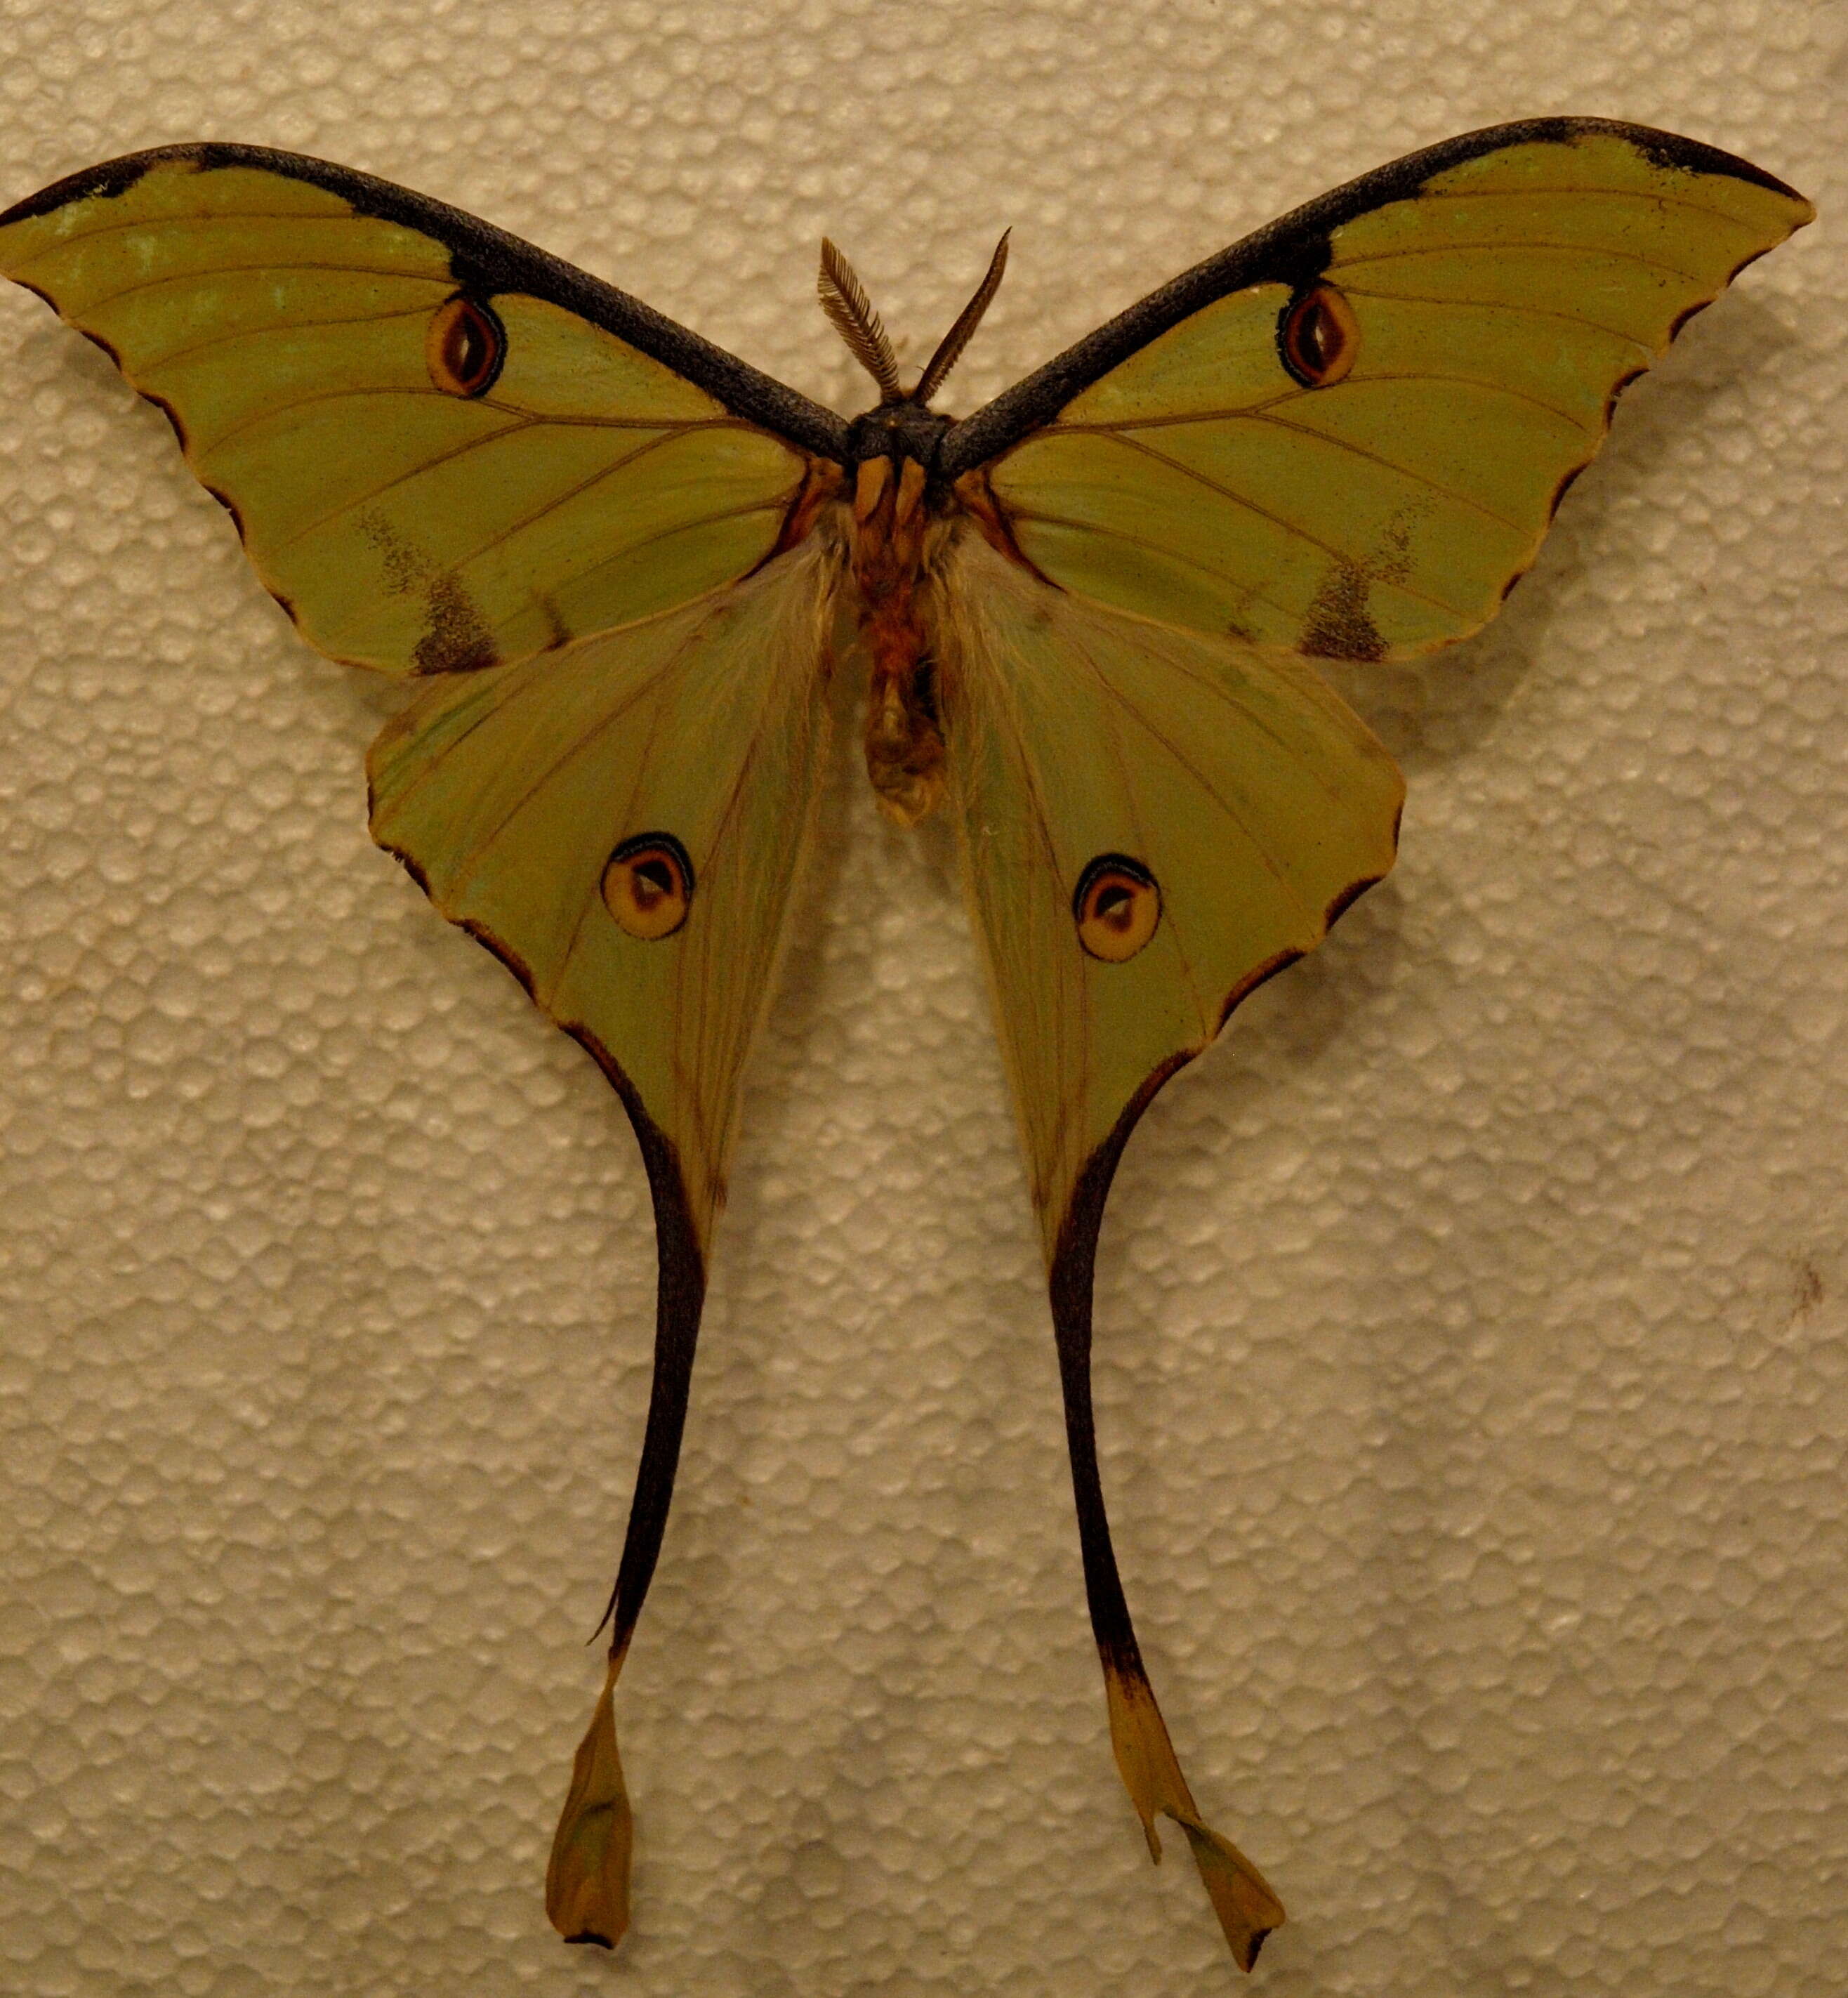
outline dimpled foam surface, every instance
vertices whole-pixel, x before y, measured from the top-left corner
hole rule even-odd
[[[1291,1910],[1251,1987],[1274,1998],[1806,1998],[1839,1990],[1848,1939],[1848,607],[1843,586],[1845,23],[1839,9],[1770,0],[333,0],[312,7],[9,0],[0,8],[0,200],[91,162],[161,143],[216,137],[306,150],[419,188],[582,263],[811,393],[860,398],[851,364],[815,310],[816,243],[825,230],[853,257],[914,365],[1012,224],[1014,261],[997,305],[944,401],[963,411],[1197,258],[1325,188],[1449,133],[1521,115],[1573,112],[1659,125],[1747,155],[1822,206],[1818,225],[1749,272],[1629,396],[1535,570],[1478,640],[1415,668],[1350,672],[1342,687],[1401,754],[1411,783],[1402,862],[1327,947],[1275,982],[1155,1105],[1128,1151],[1103,1239],[1097,1388],[1107,1482],[1149,1662],[1207,1813],[1259,1860]],[[599,1680],[585,1641],[619,1545],[648,1380],[653,1244],[638,1156],[620,1105],[489,956],[430,911],[364,829],[363,750],[396,697],[309,654],[212,503],[105,358],[10,288],[0,302],[0,1989],[36,1998],[610,1992],[741,1998],[1223,1992],[1237,1982],[1183,1851],[1150,1865],[1118,1784],[1089,1637],[1066,1482],[1054,1362],[1022,1173],[952,866],[941,835],[880,824],[845,763],[788,974],[753,1072],[664,1558],[621,1691],[623,1750],[639,1820],[635,1927],[615,1958],[565,1951],[539,1889],[572,1750]]]

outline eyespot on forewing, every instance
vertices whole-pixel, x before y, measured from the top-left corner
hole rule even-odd
[[[1161,892],[1153,875],[1140,862],[1122,854],[1108,853],[1093,858],[1083,871],[1073,898],[1073,911],[1081,945],[1089,956],[1107,963],[1123,963],[1137,955],[1153,937],[1162,918]]]
[[[1343,293],[1332,285],[1321,283],[1294,298],[1284,309],[1278,326],[1278,348],[1287,371],[1307,388],[1328,386],[1343,379],[1353,367],[1359,345],[1359,326],[1352,307]]]
[[[425,354],[427,369],[434,385],[445,393],[463,399],[474,399],[486,392],[498,377],[506,356],[506,336],[498,316],[485,305],[459,293],[447,300],[434,314],[427,332]]]
[[[601,895],[610,914],[627,933],[642,941],[659,941],[675,933],[686,921],[695,886],[694,871],[683,845],[670,835],[658,831],[642,834],[618,845],[606,864],[601,880]]]

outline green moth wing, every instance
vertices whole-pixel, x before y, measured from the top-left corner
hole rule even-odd
[[[316,648],[338,659],[394,672],[434,672],[503,664],[682,603],[743,575],[774,550],[814,452],[838,454],[844,426],[834,417],[616,290],[460,212],[344,168],[252,147],[202,144],[131,156],[61,181],[0,217],[0,271],[33,289],[114,358],[134,387],[168,411],[194,472],[233,513],[259,576]]]
[[[837,545],[817,534],[744,580],[672,610],[519,662],[437,679],[382,734],[369,755],[373,836],[406,862],[440,911],[495,951],[549,1015],[592,1053],[630,1111],[654,1191],[660,1267],[655,1387],[611,1613],[608,1678],[583,1746],[547,1875],[547,1911],[566,1939],[614,1944],[627,1924],[630,1816],[617,1754],[612,1695],[661,1543],[687,1402],[712,1224],[722,1198],[744,1063],[774,983],[793,888],[803,860],[825,762],[827,644],[841,565]]]
[[[1534,558],[1563,492],[1599,448],[1618,396],[1738,271],[1813,216],[1802,197],[1746,162],[1672,135],[1590,119],[1554,119],[1494,129],[1428,149],[1336,191],[1178,278],[969,420],[952,440],[946,469],[959,476],[985,466],[993,500],[1023,555],[1052,582],[1123,608],[1317,656],[1364,660],[1407,657],[1452,642],[1483,625]]]
[[[979,524],[945,566],[941,625],[948,793],[1045,1243],[1087,1592],[1119,1768],[1155,1853],[1158,1813],[1183,1827],[1236,1960],[1248,1970],[1283,1908],[1255,1868],[1200,1818],[1149,1685],[1114,1562],[1099,1472],[1090,1384],[1093,1261],[1107,1196],[1122,1149],[1148,1103],[1256,985],[1315,946],[1342,910],[1393,865],[1404,783],[1387,752],[1304,662],[1407,657],[1454,641],[1484,624],[1533,558],[1563,492],[1599,448],[1618,396],[1736,271],[1810,218],[1809,204],[1753,166],[1667,133],[1563,119],[1472,133],[1369,175],[1183,275],[955,427],[939,459]]]
[[[438,679],[385,728],[368,755],[373,837],[409,867],[440,913],[478,937],[509,965],[543,1010],[586,1046],[651,1132],[672,1146],[689,1222],[703,1256],[723,1190],[735,1116],[737,1077],[768,990],[825,752],[827,628],[841,567],[835,549],[815,536],[740,582],[654,617],[511,665]]]
[[[1155,1855],[1155,1816],[1164,1812],[1182,1826],[1235,1957],[1247,1969],[1284,1910],[1260,1874],[1201,1819],[1175,1757],[1141,1659],[1111,1547],[1097,1467],[1089,1386],[1092,1267],[1105,1198],[1120,1152],[1142,1110],[1171,1073],[1210,1042],[1241,997],[1318,944],[1339,912],[1392,866],[1404,786],[1395,764],[1364,726],[1299,658],[1135,617],[1048,585],[971,535],[945,570],[944,627],[950,809],[959,830],[966,895],[988,967],[993,1005],[1020,1121],[1050,1275],[1088,1597],[1103,1664],[1117,1763]]]
[[[1395,763],[1363,723],[1300,658],[1136,617],[1045,585],[971,536],[945,576],[951,802],[965,845],[968,893],[986,952],[1048,1263],[1055,1262],[1084,1178],[1124,1119],[1181,1060],[1209,1043],[1240,998],[1321,941],[1335,915],[1391,868],[1404,785]],[[1088,921],[1083,904],[1112,868],[1123,876],[1117,907],[1144,902],[1150,930],[1115,939]]]
[[[627,1923],[628,1834],[610,1699],[665,1530],[743,1062],[771,988],[824,756],[829,627],[844,559],[838,535],[813,531],[845,447],[842,420],[612,288],[457,210],[330,164],[247,147],[202,144],[130,156],[62,181],[0,216],[0,271],[41,294],[168,413],[194,472],[232,513],[259,576],[318,649],[354,665],[435,679],[381,735],[369,757],[374,835],[596,1059],[630,1111],[651,1180],[660,1265],[654,1387],[617,1586],[608,1675],[558,1830],[547,1909],[568,1938],[614,1943]]]

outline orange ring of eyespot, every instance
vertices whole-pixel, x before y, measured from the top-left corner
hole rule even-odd
[[[497,316],[485,306],[460,293],[447,299],[433,316],[427,332],[425,358],[433,384],[447,394],[471,399],[485,393],[498,377],[506,354],[506,333]]]
[[[1353,367],[1359,346],[1359,326],[1352,305],[1336,286],[1322,282],[1293,299],[1286,308],[1278,324],[1279,351],[1289,372],[1307,387],[1328,386],[1343,379]]]
[[[627,933],[642,941],[659,941],[673,934],[686,921],[694,887],[693,868],[683,846],[670,835],[652,831],[625,841],[612,852],[600,880],[603,900],[611,916]]]
[[[1073,908],[1080,944],[1087,954],[1105,963],[1123,963],[1137,955],[1153,937],[1162,918],[1161,890],[1152,873],[1142,863],[1121,854],[1109,853],[1095,858],[1086,866],[1073,897]]]

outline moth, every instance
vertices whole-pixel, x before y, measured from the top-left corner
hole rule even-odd
[[[628,1924],[631,1818],[617,1753],[613,1697],[662,1541],[745,1058],[773,985],[827,759],[831,676],[865,671],[866,775],[891,819],[952,821],[1042,1230],[1084,1571],[1116,1761],[1155,1857],[1161,1815],[1183,1831],[1237,1962],[1249,1970],[1284,1910],[1256,1868],[1202,1817],[1168,1740],[1117,1577],[1099,1475],[1090,1382],[1093,1257],[1114,1169],[1143,1110],[1252,990],[1304,955],[1393,862],[1404,785],[1390,758],[1312,664],[1404,659],[1480,627],[1532,561],[1560,497],[1598,450],[1619,394],[1739,271],[1812,217],[1794,190],[1743,161],[1674,135],[1598,119],[1548,118],[1463,135],[1364,175],[1200,263],[960,420],[933,404],[1002,281],[1008,241],[912,386],[851,268],[824,244],[819,297],[878,397],[847,421],[603,282],[458,210],[346,168],[252,146],[194,144],[135,154],[64,178],[0,216],[0,267],[103,348],[171,421],[192,471],[230,513],[261,579],[322,653],[420,683],[369,753],[371,828],[444,915],[484,943],[599,1066],[632,1118],[651,1188],[660,1269],[652,1398],[609,1622],[606,1678],[577,1758],[547,1875],[548,1913],[567,1940],[613,1945]],[[838,610],[858,620],[851,656],[834,657]]]

